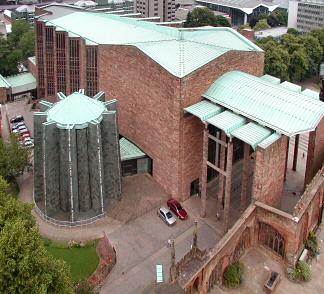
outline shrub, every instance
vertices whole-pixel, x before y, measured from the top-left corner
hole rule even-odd
[[[231,288],[236,288],[240,285],[242,281],[243,269],[243,264],[239,262],[235,262],[227,267],[224,273],[224,279],[226,286],[227,286]]]
[[[292,281],[299,282],[309,282],[311,279],[311,273],[309,265],[306,262],[302,261],[298,261],[296,265],[291,271],[289,275],[289,277]]]
[[[77,284],[75,288],[75,293],[78,294],[93,294],[94,292],[94,286],[86,280],[83,280]]]
[[[319,250],[318,241],[315,233],[314,232],[310,232],[308,238],[305,242],[305,247],[309,250],[312,257],[314,257],[319,254]]]

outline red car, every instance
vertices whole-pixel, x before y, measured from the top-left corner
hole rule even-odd
[[[176,216],[182,220],[185,220],[188,216],[187,212],[185,211],[177,200],[170,198],[167,202],[168,207]]]

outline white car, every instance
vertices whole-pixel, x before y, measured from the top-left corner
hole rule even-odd
[[[162,207],[158,209],[158,215],[166,224],[170,226],[176,223],[176,219],[169,209],[165,208],[166,207]]]

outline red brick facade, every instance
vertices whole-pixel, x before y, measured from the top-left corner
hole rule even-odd
[[[28,70],[37,80],[37,69],[35,64],[28,59]]]
[[[5,103],[7,100],[7,92],[6,88],[2,87],[2,89],[0,86],[0,103]]]
[[[257,149],[256,152],[255,168],[254,175],[253,190],[252,194],[255,200],[265,203],[272,206],[277,206],[280,202],[284,186],[285,166],[287,154],[288,142],[288,138],[282,135],[282,138],[278,141],[266,149]]]
[[[184,115],[184,108],[201,100],[201,96],[217,78],[226,72],[233,70],[241,70],[259,76],[263,74],[263,54],[251,52],[229,52],[182,79],[173,76],[135,47],[121,46],[99,46],[99,89],[107,93],[107,99],[117,98],[119,105],[119,123],[120,133],[135,143],[153,159],[153,176],[164,188],[169,195],[182,200],[188,198],[190,194],[190,183],[201,176],[202,158],[202,136],[203,124],[196,117]]]

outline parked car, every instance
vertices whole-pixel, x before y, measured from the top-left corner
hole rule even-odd
[[[32,141],[31,140],[28,140],[24,141],[24,146],[27,147],[33,147],[34,145]]]
[[[166,224],[171,225],[175,224],[176,220],[176,219],[173,215],[170,210],[164,207],[162,207],[158,209],[158,215]]]
[[[184,220],[188,217],[188,215],[186,211],[185,211],[177,200],[171,198],[171,199],[168,200],[167,203],[169,210],[171,210],[179,219]]]
[[[22,136],[19,137],[24,138],[30,138],[30,134],[31,133],[27,132],[20,135]]]
[[[21,126],[25,126],[25,122],[23,121],[21,122],[15,123],[14,126],[17,127]]]
[[[14,117],[9,121],[12,123],[16,123],[24,121],[24,119],[22,115],[18,115]]]
[[[25,126],[24,128],[20,128],[20,130],[18,127],[18,130],[20,134],[23,134],[28,132],[29,134],[29,132],[27,128]]]

